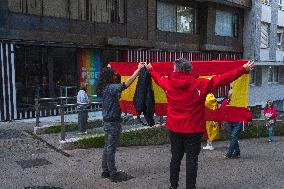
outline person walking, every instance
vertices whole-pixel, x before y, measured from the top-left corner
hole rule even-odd
[[[102,159],[102,167],[103,171],[101,176],[104,178],[109,178],[113,182],[119,182],[123,181],[127,179],[125,175],[118,171],[115,164],[115,157],[116,149],[120,135],[122,131],[121,124],[121,109],[119,103],[121,92],[131,85],[135,79],[138,75],[140,70],[144,65],[143,63],[139,63],[137,68],[131,76],[123,83],[118,83],[116,74],[109,64],[107,67],[103,68],[100,74],[98,82],[96,89],[97,94],[102,100],[102,109],[103,123],[103,127],[105,134],[105,142]]]
[[[88,112],[86,109],[89,104],[89,101],[87,93],[87,83],[81,83],[80,85],[80,89],[77,95],[77,99],[78,117],[78,128],[80,132],[79,134],[87,134],[87,128]]]
[[[214,140],[215,140],[219,139],[220,123],[219,123],[215,121],[206,121],[206,129],[204,134],[204,138],[207,142],[207,145],[202,148],[205,150],[214,150],[213,144],[212,144]],[[212,110],[216,110],[218,108],[218,104],[217,100],[214,95],[215,94],[210,93],[206,96],[205,107]]]
[[[252,116],[250,112],[249,111],[246,119],[248,119],[241,122],[229,122],[228,124],[230,127],[231,131],[230,138],[230,142],[228,147],[228,151],[225,155],[224,157],[227,159],[231,159],[240,158],[240,152],[239,143],[238,139],[242,129],[245,125],[250,125],[251,123]],[[231,88],[228,93],[228,98],[225,98],[222,103],[220,107],[220,109],[224,107],[225,106],[230,106],[231,104],[232,94],[233,90]]]
[[[201,148],[202,137],[205,130],[205,101],[207,94],[211,93],[216,88],[230,83],[254,68],[253,62],[249,62],[236,69],[223,74],[215,76],[210,79],[201,78],[197,78],[192,75],[192,64],[187,60],[182,58],[176,60],[174,64],[174,71],[167,77],[161,77],[159,73],[155,71],[151,64],[147,64],[146,67],[154,80],[165,92],[167,99],[167,113],[166,126],[169,131],[169,135],[171,144],[171,152],[172,156],[170,164],[170,182],[171,184],[170,189],[176,189],[178,186],[181,160],[186,152],[186,189],[196,189],[196,181],[198,165],[198,158]]]
[[[266,125],[268,132],[268,142],[271,143],[272,141],[273,134],[273,130],[276,124],[276,122],[277,112],[272,100],[268,100],[267,103],[266,107],[264,109],[264,116],[266,121]]]

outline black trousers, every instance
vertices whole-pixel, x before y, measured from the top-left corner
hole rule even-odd
[[[203,134],[204,133],[175,133],[170,131],[169,136],[170,136],[171,146],[171,150],[172,156],[170,166],[170,180],[171,186],[175,187],[179,187],[178,186],[180,167],[181,161],[184,155],[185,152],[186,154],[186,189],[195,189],[196,187],[196,181],[198,166],[198,156],[200,152],[201,148],[201,142]]]

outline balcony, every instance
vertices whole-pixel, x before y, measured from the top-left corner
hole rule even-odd
[[[251,0],[196,0],[200,2],[204,2],[207,1],[205,2],[211,1],[209,2],[214,2],[222,4],[224,4],[235,7],[246,8],[250,8],[251,6]]]

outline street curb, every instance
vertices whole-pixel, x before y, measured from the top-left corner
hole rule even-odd
[[[58,147],[62,150],[68,150],[79,149],[83,149],[79,147],[79,141],[83,139],[86,139],[98,136],[104,136],[104,133],[99,133],[101,134],[87,135],[89,136],[76,137],[67,139],[63,141],[64,140],[59,140],[60,146]],[[133,131],[146,130],[144,129],[154,128],[152,127],[145,126],[145,127],[134,128],[132,129],[123,130],[122,133],[128,133]],[[158,124],[153,127],[159,127],[160,125]]]

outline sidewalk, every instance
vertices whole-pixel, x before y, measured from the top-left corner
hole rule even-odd
[[[0,152],[5,150],[5,153],[0,153],[0,165],[1,169],[0,180],[0,189],[22,189],[29,187],[36,189],[50,189],[56,187],[63,189],[166,189],[169,185],[169,163],[171,158],[169,145],[155,146],[131,147],[118,147],[116,158],[118,168],[123,170],[134,178],[125,182],[119,183],[112,183],[107,179],[100,179],[101,169],[101,161],[102,149],[80,149],[69,151],[65,151],[72,156],[67,157],[49,148],[44,144],[33,139],[27,135],[23,135],[18,138],[9,139],[9,149],[2,146]],[[284,137],[275,137],[274,143],[267,144],[265,138],[245,140],[240,140],[241,155],[241,159],[227,160],[222,157],[226,152],[227,141],[217,142],[214,151],[206,151],[202,150],[199,159],[199,168],[197,182],[197,189],[279,189],[284,188],[284,160],[283,156],[284,152]],[[50,163],[26,168],[21,167],[19,162],[23,160],[27,161],[37,159],[43,159]],[[180,189],[185,188],[185,160],[183,160],[181,165],[180,182]]]
[[[33,121],[26,120],[23,122],[19,121],[4,123],[0,123],[0,165],[1,169],[0,180],[0,189],[22,189],[26,188],[39,189],[70,189],[166,189],[169,185],[169,164],[171,156],[170,151],[170,145],[127,147],[119,147],[117,151],[117,167],[135,178],[121,183],[112,183],[107,179],[100,179],[101,169],[101,161],[102,149],[80,149],[65,151],[68,156],[52,148],[45,143],[35,138],[24,131],[32,129],[34,125]],[[284,137],[274,137],[274,141],[270,144],[266,142],[266,138],[261,138],[245,140],[240,140],[241,159],[228,160],[223,157],[227,149],[228,141],[215,142],[215,151],[207,151],[201,150],[199,158],[199,166],[197,184],[197,189],[284,189],[284,160],[283,156],[284,152]],[[181,165],[180,182],[180,189],[185,188],[185,162],[184,158]],[[41,136],[55,146],[59,138],[58,134]],[[32,166],[25,168],[21,161],[37,161],[44,160],[45,164],[42,165],[24,164]],[[101,128],[93,131],[96,132],[101,132]],[[72,136],[73,132],[67,134]]]
[[[35,124],[35,118],[31,119],[17,120],[10,122],[0,122],[0,130],[10,130],[12,131],[7,134],[12,133],[16,130],[19,131],[26,131],[33,132]],[[80,136],[79,131],[70,131],[65,133],[66,135],[66,141],[71,140],[75,140],[78,138],[86,137],[91,136],[95,134],[99,134],[104,133],[103,129],[104,128],[100,127],[98,128],[88,129],[86,135],[81,135]],[[59,149],[60,147],[61,133],[56,133],[54,134],[45,134],[37,135],[42,139],[44,140],[48,143]],[[126,122],[122,122],[122,129],[124,130],[135,129],[146,127],[145,126],[132,116],[128,115],[129,120]],[[53,116],[49,117],[41,117],[40,120],[40,126],[42,127],[43,126],[60,125],[60,116]],[[102,120],[102,116],[101,111],[98,111],[94,112],[89,112],[88,116],[88,121],[98,120]],[[73,123],[77,124],[78,114],[70,114],[64,116],[65,124],[69,123]],[[156,122],[158,123],[158,118],[156,118]],[[146,123],[145,119],[143,122]],[[143,115],[141,118],[143,119]]]
[[[48,117],[40,117],[40,125],[49,124],[60,123],[61,119],[61,117],[59,116],[52,116]],[[101,111],[96,111],[94,112],[89,112],[88,115],[88,120],[102,119],[102,115]],[[68,114],[64,116],[65,122],[77,122],[78,116],[78,114]],[[29,124],[33,123],[35,124],[36,119],[34,118],[30,119],[16,120],[14,122],[18,123],[22,123]],[[1,126],[1,121],[0,123],[0,128]]]

